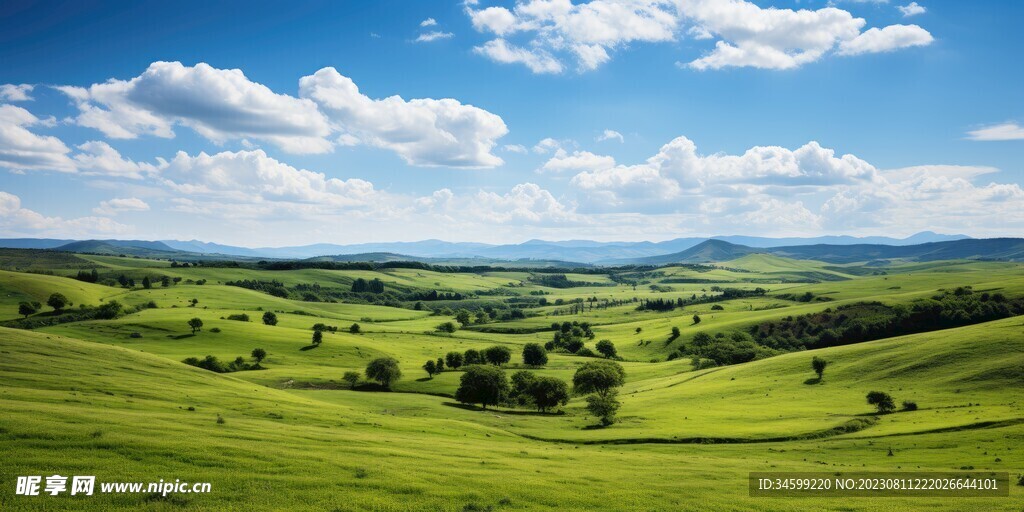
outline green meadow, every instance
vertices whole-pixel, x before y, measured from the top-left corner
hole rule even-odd
[[[971,261],[857,263],[844,266],[758,254],[712,265],[572,270],[409,268],[272,270],[262,266],[172,265],[169,261],[31,251],[0,252],[0,499],[0,510],[435,510],[954,511],[1020,511],[1024,492],[1024,357],[1024,318],[1014,307],[1024,299],[1024,264]],[[626,376],[618,392],[620,407],[613,423],[603,426],[580,393],[548,413],[509,403],[484,408],[454,400],[465,368],[428,376],[423,363],[456,352],[506,346],[512,354],[504,373],[522,371],[571,383],[582,364],[605,359],[596,351],[599,340],[611,340]],[[747,474],[756,471],[947,471],[966,470],[1010,472],[1009,498],[756,498],[748,496]],[[95,475],[100,482],[210,481],[211,494],[14,495],[18,475]],[[545,365],[525,366],[521,354],[526,344],[548,344],[562,322],[586,324],[592,331],[578,352],[552,346]],[[386,391],[362,378],[354,390],[342,377],[383,356],[396,359],[403,376]],[[259,368],[218,373],[183,363],[187,358],[251,361],[256,347],[267,352]],[[897,410],[882,414],[864,398],[870,390],[891,394]],[[857,337],[908,311],[921,313],[885,324],[895,335]],[[113,318],[92,317],[89,311],[115,301],[123,307]],[[383,282],[384,293],[353,293],[358,280]],[[72,302],[59,314],[46,303],[55,292]],[[993,319],[977,312],[997,302],[1010,313]],[[829,363],[820,379],[810,367],[815,356]],[[79,281],[78,272],[95,270],[98,282]],[[26,316],[18,306],[34,301],[42,306]],[[315,323],[327,326],[319,344],[313,342]],[[647,308],[654,300],[673,305],[669,310]],[[274,313],[275,325],[263,323],[265,313]],[[455,332],[437,329],[450,321]],[[429,293],[452,294],[433,301]]]

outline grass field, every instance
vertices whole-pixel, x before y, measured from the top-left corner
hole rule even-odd
[[[0,266],[34,272],[0,271],[0,321],[19,319],[18,302],[40,301],[59,291],[77,305],[95,306],[115,300],[128,307],[156,303],[109,320],[87,319],[25,329],[0,328],[0,510],[651,510],[1020,511],[1024,487],[1012,485],[1010,498],[751,498],[746,492],[749,471],[949,471],[963,468],[1010,472],[1013,484],[1024,470],[1024,316],[816,350],[783,353],[745,363],[697,369],[688,357],[667,360],[699,334],[747,332],[754,325],[867,301],[906,306],[959,287],[1012,298],[1024,297],[1024,265],[994,262],[893,263],[884,267],[840,266],[754,254],[712,267],[680,266],[622,274],[567,274],[567,280],[587,284],[565,288],[543,287],[531,272],[452,273],[418,269],[273,271],[256,268],[170,267],[168,262],[108,256],[32,259],[22,251]],[[453,400],[462,371],[447,371],[429,379],[420,365],[448,352],[502,345],[513,353],[509,374],[519,368],[522,346],[552,340],[552,322],[589,321],[595,333],[586,348],[605,338],[614,342],[626,373],[617,422],[601,429],[580,395],[554,413],[502,406],[482,410]],[[525,318],[490,321],[441,335],[434,328],[456,316],[417,309],[407,300],[398,307],[350,301],[302,301],[226,284],[238,280],[276,281],[289,289],[313,284],[345,290],[358,278],[383,280],[387,289],[402,293],[445,291],[466,294],[466,304],[491,305],[508,312],[508,300],[543,297],[548,304],[524,307]],[[15,496],[17,475],[96,475],[98,481],[150,482],[165,479],[212,483],[211,494],[105,494],[93,496]],[[340,377],[383,355],[398,359],[403,375],[390,392],[351,389]],[[218,374],[181,363],[187,357],[248,358],[254,348],[266,349],[265,369]],[[87,283],[70,278],[81,268],[98,269],[100,276],[181,277],[179,284],[142,289]],[[568,381],[589,357],[552,351],[547,364],[527,371]],[[878,415],[864,398],[870,390],[919,404],[917,410]],[[686,299],[712,297],[668,312],[637,311],[639,300]],[[718,301],[713,286],[745,290],[766,287],[766,294]],[[315,322],[336,326],[319,346],[310,345]],[[809,361],[817,355],[830,363],[819,381]],[[193,334],[186,322],[200,317],[204,328]],[[261,317],[275,311],[277,325],[263,325]],[[582,311],[567,312],[574,299],[584,299]],[[227,318],[245,313],[250,322]],[[812,301],[795,300],[810,291]]]

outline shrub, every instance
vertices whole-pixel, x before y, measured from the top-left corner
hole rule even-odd
[[[352,334],[358,334],[361,332],[361,328],[359,324],[358,323],[354,323],[349,327],[349,332]]]
[[[353,371],[348,371],[343,374],[342,379],[350,384],[350,388],[354,388],[358,382],[360,378],[360,373]]]
[[[268,311],[263,314],[262,320],[265,325],[271,326],[275,326],[278,322],[277,316],[274,312]]]
[[[888,393],[877,391],[872,391],[867,394],[867,403],[876,406],[878,413],[883,414],[889,413],[895,410],[895,404],[893,399]]]
[[[137,339],[142,338],[143,336],[141,333],[137,332],[132,332],[129,336],[130,338]]]
[[[232,314],[227,317],[228,320],[247,322],[250,322],[250,318],[247,314],[244,313],[240,314]]]
[[[719,311],[724,310],[724,308],[722,305],[716,304],[714,305],[712,305],[710,309],[712,310]]]
[[[913,401],[903,401],[902,403],[902,407],[904,411],[915,411],[918,409],[918,405]]]
[[[439,332],[448,333],[453,333],[457,331],[457,327],[454,323],[449,321],[438,325],[435,329]]]
[[[220,328],[218,327],[213,327],[215,328],[211,328],[210,331],[212,333],[218,333],[222,332]]]

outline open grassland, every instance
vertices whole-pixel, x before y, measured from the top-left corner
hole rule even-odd
[[[177,285],[127,288],[78,281],[65,259],[50,257],[29,264],[56,275],[0,271],[0,321],[19,318],[18,303],[62,293],[77,305],[96,306],[115,300],[131,309],[114,319],[74,321],[28,330],[0,328],[0,509],[5,510],[495,510],[842,510],[846,511],[961,510],[1019,511],[1024,487],[1014,486],[1009,499],[770,499],[747,497],[748,471],[988,470],[1024,473],[1024,316],[816,350],[785,353],[741,364],[697,369],[688,358],[665,359],[698,335],[745,332],[757,324],[862,302],[908,305],[958,287],[1016,298],[1024,295],[1024,266],[993,262],[948,262],[846,266],[755,255],[713,266],[681,266],[603,274],[566,274],[570,288],[542,286],[547,275],[528,272],[451,273],[417,269],[272,271],[257,268],[173,267],[162,261],[82,255],[86,269],[97,268],[101,276],[181,277]],[[429,379],[420,365],[450,352],[504,345],[512,352],[509,374],[520,368],[522,346],[552,340],[552,322],[590,322],[595,335],[586,348],[605,338],[614,342],[626,373],[617,423],[601,429],[580,395],[553,413],[501,406],[484,410],[453,400],[463,371],[446,371]],[[442,301],[451,311],[435,313],[403,300],[399,307],[353,301],[302,301],[226,284],[230,281],[250,280],[348,289],[357,278],[383,281],[387,290],[416,294],[433,290],[466,294],[464,303],[510,310],[506,299],[546,299],[523,308],[525,318],[493,319],[448,333],[436,332],[438,324],[455,321],[459,301]],[[96,475],[99,481],[182,480],[213,483],[209,495],[13,496],[16,475]],[[404,377],[387,393],[365,385],[353,391],[341,376],[383,356],[397,358]],[[185,358],[212,355],[226,363],[256,348],[267,350],[262,369],[219,374],[182,364]],[[714,287],[769,290],[761,295],[694,303],[667,312],[637,311],[640,299],[715,297]],[[570,381],[578,366],[594,358],[552,351],[547,364],[527,371]],[[879,415],[864,401],[867,391],[881,391],[918,404],[918,410]],[[315,323],[338,327],[316,347],[311,342]],[[818,381],[809,363],[815,355],[830,362]],[[264,312],[276,313],[276,326],[262,323]],[[584,299],[582,311],[568,312],[573,299]],[[203,328],[193,333],[186,322],[201,318]]]

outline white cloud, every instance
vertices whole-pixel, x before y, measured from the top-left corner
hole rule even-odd
[[[574,211],[574,205],[567,205],[557,199],[548,191],[533,183],[521,183],[505,193],[480,190],[474,194],[460,196],[447,189],[438,190],[428,197],[421,198],[415,202],[420,212],[428,213],[455,226],[471,224],[481,227],[510,224],[516,226],[525,224],[538,225],[555,225],[582,222],[583,220]]]
[[[562,64],[545,50],[539,49],[530,50],[509,44],[503,39],[494,39],[481,46],[475,47],[474,51],[479,54],[484,55],[497,62],[504,63],[516,63],[525,64],[533,73],[560,73],[563,69]]]
[[[909,47],[929,45],[934,40],[930,33],[916,25],[891,25],[881,29],[872,28],[864,32],[855,38],[841,43],[839,53],[841,55],[858,55],[868,53],[886,52]]]
[[[153,164],[135,162],[122,156],[119,152],[103,141],[90,141],[76,147],[81,151],[73,157],[78,171],[87,175],[102,175],[112,177],[122,177],[134,179],[142,179],[144,174],[156,172],[156,168]]]
[[[180,152],[171,160],[160,165],[160,176],[169,187],[182,194],[190,196],[210,196],[238,203],[286,202],[318,204],[324,207],[355,207],[369,205],[380,197],[370,182],[354,178],[347,180],[329,178],[322,173],[296,168],[270,157],[261,150],[233,152],[227,151],[211,155],[204,153],[193,156]]]
[[[925,13],[927,11],[926,8],[920,5],[916,2],[912,2],[907,5],[901,6],[897,6],[898,10],[902,13],[904,17],[909,17]]]
[[[508,152],[523,154],[528,153],[529,150],[524,146],[519,144],[513,144],[509,145],[505,145],[501,148],[505,151]]]
[[[114,216],[120,213],[127,212],[133,212],[146,211],[150,210],[150,206],[142,200],[137,198],[116,198],[111,200],[101,201],[98,207],[94,208],[93,212],[98,215],[107,216]]]
[[[325,68],[300,80],[300,95],[315,102],[343,134],[353,141],[394,151],[410,165],[466,167],[493,167],[503,164],[502,159],[491,153],[498,139],[507,134],[508,130],[501,117],[479,108],[461,103],[454,99],[413,99],[407,101],[398,96],[375,100],[363,95],[353,81],[337,72],[334,68]]]
[[[327,138],[331,130],[327,120],[310,100],[275,93],[265,86],[251,81],[239,69],[225,70],[214,68],[202,62],[190,68],[178,62],[154,62],[139,76],[126,81],[113,79],[87,88],[67,87],[59,88],[77,103],[80,113],[76,119],[78,124],[97,129],[112,138],[133,138],[144,135],[172,138],[174,124],[187,126],[216,143],[245,138],[267,141],[291,153],[322,153],[332,150]]]
[[[981,128],[974,130],[968,132],[968,139],[978,141],[997,141],[1024,140],[1024,127],[1014,122],[1009,122]]]
[[[617,140],[621,143],[625,142],[622,134],[616,131],[608,129],[605,129],[602,134],[595,138],[597,142],[612,140]]]
[[[570,155],[563,150],[559,149],[553,158],[549,159],[541,168],[543,171],[556,172],[556,173],[569,171],[574,172],[593,171],[597,171],[610,168],[615,166],[615,161],[613,157],[598,155],[585,151],[575,151]]]
[[[510,9],[504,7],[466,8],[474,29],[498,37],[475,48],[476,52],[498,62],[524,64],[535,73],[561,73],[564,69],[563,59],[574,58],[580,72],[594,70],[611,59],[611,52],[632,44],[676,41],[682,33],[698,40],[717,40],[712,51],[686,65],[695,69],[717,69],[734,66],[773,69],[789,69],[813,62],[836,50],[847,55],[878,52],[929,44],[932,36],[921,27],[896,25],[860,33],[866,22],[839,8],[803,9],[762,8],[746,0],[596,0],[574,3],[570,0],[525,0]],[[527,44],[520,45],[510,42],[512,38],[526,39]]]
[[[0,166],[16,171],[37,170],[50,170],[64,172],[75,172],[75,164],[68,156],[70,149],[57,137],[35,134],[27,128],[46,124],[27,110],[16,106],[4,104],[0,106]]]
[[[23,208],[19,197],[15,195],[4,191],[0,191],[0,228],[6,235],[39,236],[49,236],[81,238],[122,234],[131,231],[129,227],[105,217],[85,217],[70,219],[64,219],[60,217],[48,217],[33,210]]]
[[[438,40],[448,39],[454,36],[454,34],[450,32],[436,31],[430,31],[432,32],[421,33],[415,40],[415,42],[430,42]]]
[[[0,100],[11,101],[30,101],[33,99],[30,95],[34,88],[34,86],[30,84],[2,84],[0,87]]]
[[[561,149],[562,143],[559,141],[549,137],[543,139],[533,146],[532,150],[536,153],[541,154],[545,154],[553,150]]]
[[[426,27],[435,26],[437,25],[437,21],[433,18],[427,18],[420,23],[420,27]]]

